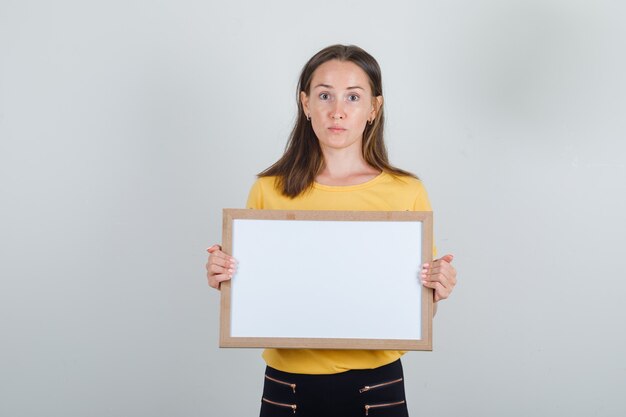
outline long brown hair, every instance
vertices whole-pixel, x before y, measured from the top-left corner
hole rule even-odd
[[[310,84],[315,70],[324,63],[331,60],[348,61],[357,64],[368,76],[373,96],[382,96],[382,79],[380,67],[375,59],[363,49],[353,45],[333,45],[323,49],[313,56],[303,67],[298,84],[297,101],[298,111],[297,120],[288,140],[283,156],[271,166],[258,174],[259,177],[272,176],[277,176],[277,185],[285,196],[293,198],[308,190],[314,182],[324,163],[322,151],[315,133],[304,112],[300,98],[302,91],[308,96],[310,92]],[[371,125],[367,124],[363,133],[362,152],[365,161],[374,168],[397,175],[415,177],[415,175],[395,167],[389,163],[386,147],[384,143],[384,111],[382,103],[376,117]]]

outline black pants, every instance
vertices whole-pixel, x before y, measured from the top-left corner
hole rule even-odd
[[[296,374],[279,371],[270,367],[266,369],[260,417],[345,417],[370,416],[407,417],[408,413],[405,396],[402,363],[398,360],[390,364],[375,369],[361,370],[353,370],[337,374],[321,375]]]

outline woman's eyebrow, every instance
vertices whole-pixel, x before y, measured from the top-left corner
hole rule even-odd
[[[324,84],[319,84],[314,87],[314,88],[318,88],[320,87],[329,89],[333,89],[334,88],[332,85]],[[352,86],[345,88],[348,90],[355,89],[359,89],[363,90],[365,89],[361,87],[357,85],[358,86]]]

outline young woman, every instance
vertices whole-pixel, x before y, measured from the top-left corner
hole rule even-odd
[[[376,60],[365,51],[355,46],[334,45],[326,48],[314,55],[303,68],[298,85],[298,117],[284,154],[277,162],[261,173],[250,191],[247,207],[257,209],[401,211],[430,211],[431,207],[423,184],[412,174],[389,164],[383,138],[384,118],[381,71]],[[303,416],[408,416],[399,351],[357,350],[268,349],[262,354],[267,364],[260,416],[298,415]],[[430,264],[423,264],[421,279],[424,286],[434,289],[434,302],[448,297],[456,283],[456,270],[451,266],[452,255],[446,255]],[[232,278],[236,271],[236,261],[216,244],[208,249],[207,277],[210,286],[218,289],[221,282]]]

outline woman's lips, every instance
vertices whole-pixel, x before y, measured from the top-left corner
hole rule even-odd
[[[329,127],[329,130],[334,133],[339,133],[345,131],[346,129],[341,127],[335,126],[331,127]]]

